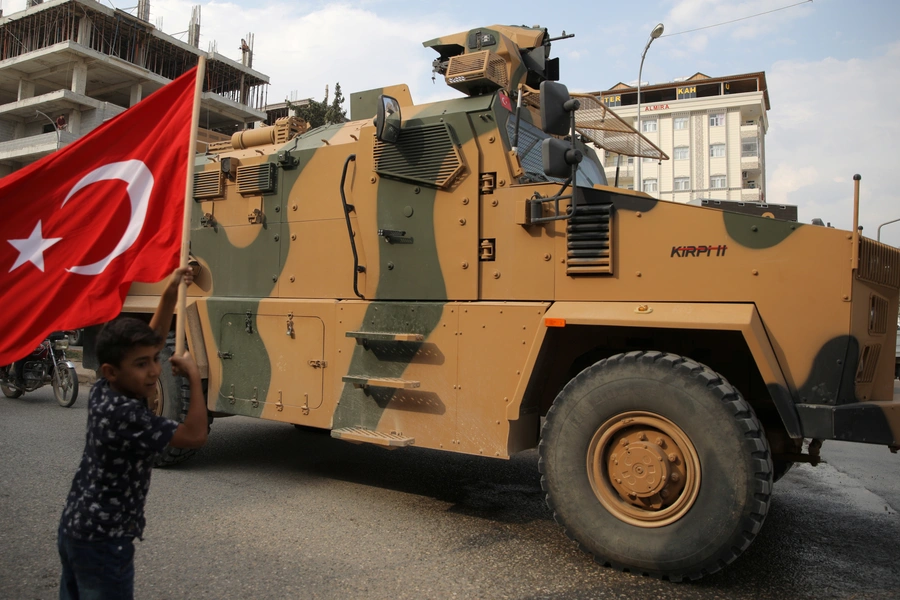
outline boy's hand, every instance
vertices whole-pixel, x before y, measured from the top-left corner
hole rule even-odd
[[[176,268],[169,278],[166,288],[165,293],[172,294],[177,294],[178,287],[182,281],[189,287],[193,281],[193,271],[191,266]]]
[[[170,357],[170,361],[174,375],[181,375],[187,377],[187,379],[200,378],[199,370],[194,360],[186,350],[182,356],[174,356]]]

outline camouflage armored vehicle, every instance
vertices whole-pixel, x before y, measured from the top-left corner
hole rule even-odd
[[[243,415],[330,430],[332,437],[357,443],[438,449],[502,459],[536,446],[548,504],[566,533],[603,564],[680,581],[717,571],[746,549],[764,522],[774,483],[794,462],[815,462],[824,439],[898,446],[900,408],[893,400],[892,323],[899,310],[900,258],[896,249],[845,231],[667,202],[608,185],[594,146],[629,155],[666,157],[591,96],[571,96],[559,82],[546,29],[491,26],[425,42],[439,54],[434,69],[465,97],[417,106],[403,84],[351,95],[351,122],[311,129],[295,119],[240,133],[197,158],[191,242],[200,269],[187,308],[187,341],[206,378],[211,416]],[[178,417],[184,402],[177,382],[166,378],[156,410]],[[153,286],[135,286],[125,305],[126,313],[150,312],[156,304]]]

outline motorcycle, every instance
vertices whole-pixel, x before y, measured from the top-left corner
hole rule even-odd
[[[65,350],[68,346],[68,332],[54,332],[24,359],[24,367],[22,371],[23,381],[17,381],[14,365],[0,366],[0,390],[8,398],[18,398],[26,392],[32,392],[48,383],[52,385],[56,400],[62,407],[70,407],[75,403],[78,393],[78,379],[74,364],[66,358]]]

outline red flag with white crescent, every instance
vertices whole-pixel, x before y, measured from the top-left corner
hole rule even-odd
[[[69,146],[1,179],[0,189],[0,289],[3,299],[0,309],[0,366],[24,357],[52,331],[77,328],[111,320],[120,313],[131,282],[158,282],[178,266],[182,234],[185,184],[196,73],[196,67]]]

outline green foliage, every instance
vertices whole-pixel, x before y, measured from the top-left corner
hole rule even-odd
[[[303,119],[309,123],[312,129],[327,124],[331,124],[342,123],[346,121],[346,109],[343,108],[344,99],[339,82],[335,84],[334,97],[329,104],[329,92],[327,86],[324,99],[321,102],[310,99],[307,104],[300,106],[294,105],[288,101],[288,108],[293,111],[294,115]]]

